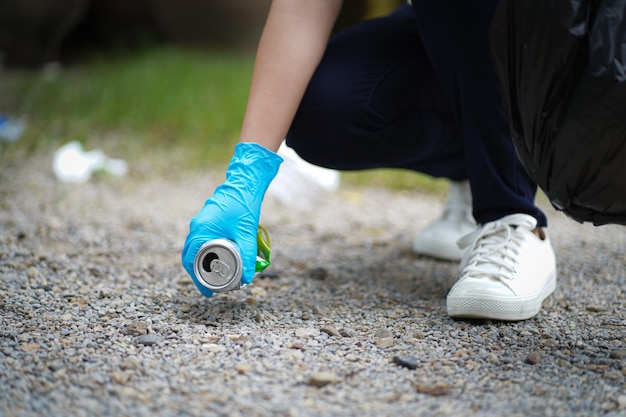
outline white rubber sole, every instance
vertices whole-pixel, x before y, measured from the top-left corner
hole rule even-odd
[[[517,321],[529,319],[538,314],[544,300],[556,290],[556,272],[552,272],[541,289],[535,293],[525,297],[510,298],[492,297],[483,295],[467,296],[447,296],[447,310],[449,316],[455,318],[488,319],[508,321]]]
[[[413,252],[419,255],[425,256],[446,261],[461,261],[464,251],[460,250],[455,244],[451,244],[447,242],[438,242],[430,240],[415,240],[413,246]]]

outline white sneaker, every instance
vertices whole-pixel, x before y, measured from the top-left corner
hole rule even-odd
[[[415,253],[449,261],[461,261],[464,251],[458,247],[457,242],[460,238],[475,230],[476,226],[472,213],[471,193],[469,181],[457,182],[450,181],[448,199],[441,215],[438,219],[417,235],[413,244],[413,249]]]
[[[266,197],[275,199],[284,205],[305,211],[316,207],[324,203],[327,194],[338,189],[340,181],[340,177],[338,171],[314,165],[304,160],[291,148],[290,149],[283,141],[277,153],[284,159],[276,176],[266,192]]]
[[[534,217],[524,214],[514,214],[486,224],[475,232],[465,236],[458,244],[462,246],[469,246],[461,264],[460,278],[447,295],[447,307],[449,316],[467,318],[484,318],[500,320],[523,320],[535,316],[539,311],[543,301],[556,289],[556,263],[554,251],[545,230],[541,229],[543,235],[541,239],[532,232],[537,223]]]

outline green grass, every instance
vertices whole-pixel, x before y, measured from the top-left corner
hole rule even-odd
[[[437,179],[418,173],[412,171],[393,169],[377,169],[375,170],[353,172],[343,172],[341,175],[342,182],[348,184],[355,186],[376,186],[385,187],[397,191],[420,189],[419,190],[435,194],[441,194],[447,191],[448,181],[445,179]]]
[[[8,72],[0,82],[0,112],[25,116],[28,122],[28,133],[25,137],[26,146],[35,147],[78,139],[87,145],[103,137],[120,137],[138,143],[141,148],[188,149],[191,165],[198,165],[204,160],[222,162],[230,156],[232,146],[237,140],[250,81],[253,59],[251,55],[232,55],[195,52],[169,48],[151,50],[122,58],[103,59],[81,66],[64,69],[53,78],[30,72]]]
[[[167,169],[200,169],[208,164],[225,165],[232,154],[232,148],[237,141],[247,98],[253,64],[253,54],[196,51],[168,47],[148,49],[140,53],[92,60],[86,63],[61,69],[53,77],[39,71],[5,71],[0,74],[0,113],[24,117],[27,123],[27,131],[18,143],[4,146],[3,151],[29,153],[43,148],[52,149],[72,140],[78,140],[88,148],[98,147],[131,161],[141,160],[147,153],[160,154]],[[418,188],[438,192],[445,189],[445,182],[432,180],[418,174],[389,170],[378,170],[365,173],[348,173],[342,177],[347,184],[387,186],[396,189],[409,189]]]

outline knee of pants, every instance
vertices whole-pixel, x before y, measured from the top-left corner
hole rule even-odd
[[[336,147],[342,146],[342,141],[338,140],[341,135],[341,123],[338,119],[338,113],[331,108],[318,107],[314,109],[303,109],[299,110],[291,125],[286,137],[286,144],[291,148],[303,159],[316,165],[332,168],[333,163],[329,161],[331,153],[337,155]]]
[[[424,118],[412,104],[412,98],[404,99],[401,94],[386,94],[388,84],[401,84],[392,76],[388,76],[378,82],[379,90],[348,88],[347,80],[342,86],[336,84],[336,79],[327,83],[319,77],[312,82],[296,114],[286,137],[287,145],[295,150],[303,159],[318,165],[336,168],[342,166],[356,153],[377,154],[383,148],[394,148],[409,149],[414,147],[423,129],[422,124]],[[399,88],[392,88],[396,93]]]

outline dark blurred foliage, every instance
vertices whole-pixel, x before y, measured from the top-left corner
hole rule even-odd
[[[0,52],[3,65],[14,66],[38,66],[47,62],[58,60],[62,48],[66,39],[85,16],[89,5],[89,0],[56,0],[52,1],[30,0],[1,0],[0,5]]]
[[[145,46],[164,43],[223,48],[254,48],[260,34],[271,0],[56,0],[52,1],[32,0],[1,0],[0,5],[0,60],[4,66],[37,67],[53,61],[70,62],[83,59],[90,54],[117,51],[132,51]],[[344,5],[336,26],[339,30],[363,19],[368,13],[368,0],[344,0]]]

